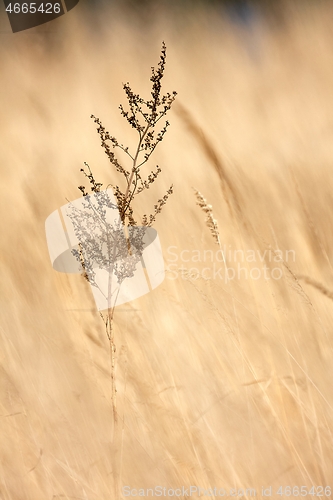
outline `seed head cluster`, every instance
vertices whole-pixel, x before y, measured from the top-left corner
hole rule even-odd
[[[218,225],[217,221],[214,217],[213,212],[212,205],[208,204],[207,200],[204,197],[198,190],[194,189],[196,198],[197,198],[197,204],[203,211],[206,215],[206,224],[214,238],[214,239],[218,245],[220,245],[220,241]]]
[[[134,226],[138,224],[134,217],[132,205],[134,198],[153,184],[161,172],[161,168],[158,164],[148,175],[143,176],[142,168],[150,159],[157,146],[164,138],[170,124],[168,120],[162,121],[170,109],[176,97],[177,92],[162,94],[162,80],[165,71],[166,57],[166,46],[163,41],[159,62],[157,68],[152,67],[152,74],[150,80],[152,84],[151,95],[149,99],[145,99],[133,91],[129,83],[122,84],[127,100],[127,109],[123,105],[119,106],[121,114],[127,121],[132,128],[136,130],[138,139],[136,148],[132,151],[115,137],[108,132],[98,116],[90,115],[96,124],[102,147],[110,162],[125,181],[125,188],[120,188],[120,183],[111,184],[116,197],[122,223],[127,226]],[[145,214],[142,219],[142,225],[150,226],[155,222],[157,214],[161,212],[162,208],[173,191],[172,185],[163,197],[156,202],[154,213],[148,216]],[[114,153],[117,148],[123,151],[129,159],[129,166],[123,166]],[[100,188],[101,184],[95,181],[89,168],[89,173],[85,174],[93,188]],[[80,186],[81,192],[86,195],[86,191]]]

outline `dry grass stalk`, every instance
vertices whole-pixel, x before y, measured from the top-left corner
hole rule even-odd
[[[300,202],[303,214],[310,230],[311,237],[310,240],[311,244],[314,248],[316,255],[318,255],[318,248],[324,259],[332,271],[332,265],[326,250],[323,245],[320,237],[311,216],[307,207],[300,187],[298,182],[293,168],[289,167],[290,174],[294,185],[297,196]]]
[[[201,192],[194,188],[193,187],[197,200],[197,204],[202,210],[206,216],[206,225],[209,229],[215,241],[218,245],[220,249],[222,255],[225,268],[226,276],[226,281],[228,278],[228,271],[224,254],[221,247],[220,235],[219,234],[218,223],[214,216],[213,211],[213,207],[207,201],[201,193]]]
[[[333,300],[333,292],[327,288],[321,283],[308,276],[304,275],[298,275],[297,277],[298,279],[303,281],[316,289],[321,293],[330,299]]]
[[[203,151],[206,156],[213,166],[220,180],[223,195],[229,210],[230,215],[233,217],[234,213],[230,201],[230,194],[237,214],[244,222],[241,209],[238,195],[228,175],[224,164],[214,146],[196,122],[190,112],[181,104],[177,103],[175,109],[179,116],[183,121]]]
[[[219,246],[220,248],[220,240],[217,220],[215,219],[213,214],[212,205],[209,205],[207,201],[204,197],[200,192],[194,188],[195,193],[197,200],[197,204],[202,210],[206,215],[206,224],[210,231],[213,236],[214,239]]]

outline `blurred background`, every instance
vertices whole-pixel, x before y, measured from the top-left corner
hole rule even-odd
[[[332,468],[332,367],[333,277],[332,272],[333,60],[332,1],[291,1],[94,1],[83,0],[67,14],[39,27],[13,34],[3,6],[0,19],[0,69],[1,280],[0,341],[0,498],[6,500],[121,499],[121,487],[146,488],[153,486],[255,489],[260,499],[262,486],[272,488],[272,499],[279,486],[333,486]],[[56,209],[81,195],[77,187],[85,182],[80,169],[86,160],[99,183],[116,183],[118,178],[103,151],[91,114],[98,116],[109,131],[132,149],[137,137],[120,115],[118,104],[127,104],[121,83],[129,81],[134,91],[149,98],[151,67],[157,65],[163,39],[168,49],[163,91],[178,91],[177,100],[169,115],[170,129],[152,157],[151,170],[157,163],[163,170],[155,185],[136,202],[137,214],[151,213],[156,202],[173,182],[174,192],[156,222],[167,270],[164,283],[151,293],[116,309],[117,379],[120,432],[113,438],[109,345],[87,283],[78,275],[64,275],[52,270],[45,238],[45,219]],[[228,282],[213,274],[215,262],[182,261],[181,252],[187,250],[186,256],[219,249],[205,223],[205,213],[197,206],[193,188],[198,189],[212,206],[219,228],[221,246],[227,248],[227,266],[236,270],[239,263],[249,272],[256,267],[279,268],[281,279],[241,276]],[[233,256],[235,251],[255,251],[256,261],[236,261]],[[273,260],[276,251],[294,251],[295,259]],[[311,498],[322,490],[312,490]]]

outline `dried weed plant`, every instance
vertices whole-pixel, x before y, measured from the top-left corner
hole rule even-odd
[[[71,207],[70,215],[79,244],[77,248],[71,251],[81,266],[83,277],[89,281],[92,286],[98,287],[95,277],[95,268],[107,270],[109,275],[107,299],[109,304],[105,313],[100,313],[110,345],[112,398],[114,422],[117,423],[116,386],[115,381],[116,349],[113,324],[117,295],[111,303],[112,289],[112,273],[116,276],[118,283],[118,293],[124,280],[133,276],[137,265],[142,256],[146,228],[152,226],[173,191],[172,185],[154,206],[154,211],[150,215],[144,214],[140,226],[134,216],[133,201],[141,193],[150,188],[162,171],[159,165],[144,176],[141,169],[150,159],[157,146],[162,142],[170,124],[167,120],[159,127],[159,123],[166,115],[171,108],[176,96],[176,92],[162,94],[162,80],[164,75],[166,62],[166,46],[163,41],[159,62],[157,68],[152,67],[152,74],[150,80],[152,84],[151,97],[147,100],[134,92],[128,82],[123,85],[129,107],[119,106],[121,114],[137,133],[137,145],[133,151],[106,130],[99,117],[91,116],[97,126],[102,148],[122,181],[116,184],[110,183],[103,192],[101,183],[96,180],[88,163],[80,170],[90,183],[90,192],[83,184],[78,187],[84,197],[83,210]],[[129,165],[124,167],[115,154],[116,149],[123,151],[129,160]],[[117,216],[111,222],[107,215],[113,208]],[[107,191],[111,187],[117,203],[112,200]]]

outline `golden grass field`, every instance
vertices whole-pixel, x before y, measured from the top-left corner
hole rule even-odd
[[[262,487],[272,486],[272,498],[287,498],[275,494],[279,486],[306,486],[309,498],[316,498],[321,489],[310,491],[311,486],[333,486],[333,328],[333,196],[333,57],[332,6],[320,1],[316,7],[291,8],[281,23],[260,21],[252,32],[206,9],[186,14],[155,10],[142,17],[113,8],[96,17],[86,15],[80,6],[55,22],[13,35],[6,20],[2,16],[0,56],[1,78],[1,205],[0,500],[115,499],[121,488],[189,487],[237,489],[255,488],[260,499]],[[81,195],[76,187],[84,182],[79,170],[86,160],[101,183],[115,182],[116,176],[100,146],[91,114],[99,116],[109,131],[130,145],[135,138],[116,108],[125,101],[121,83],[129,81],[140,94],[150,94],[150,67],[157,64],[163,38],[168,48],[164,90],[178,91],[177,101],[170,113],[171,128],[154,157],[162,167],[161,177],[137,205],[138,213],[148,212],[172,182],[175,191],[156,222],[168,271],[164,283],[153,292],[116,309],[117,383],[121,427],[118,442],[112,440],[112,408],[110,396],[110,358],[107,338],[87,284],[80,276],[56,273],[51,266],[43,227],[50,212]],[[214,262],[181,262],[182,258],[218,250],[195,198],[193,186],[212,204],[229,268],[245,267],[241,277],[227,282],[211,273]],[[245,273],[265,265],[282,279],[246,279]],[[258,251],[256,262],[235,262],[230,256],[234,252]],[[286,257],[283,263],[274,261],[278,248]],[[171,263],[170,246],[180,259]]]

